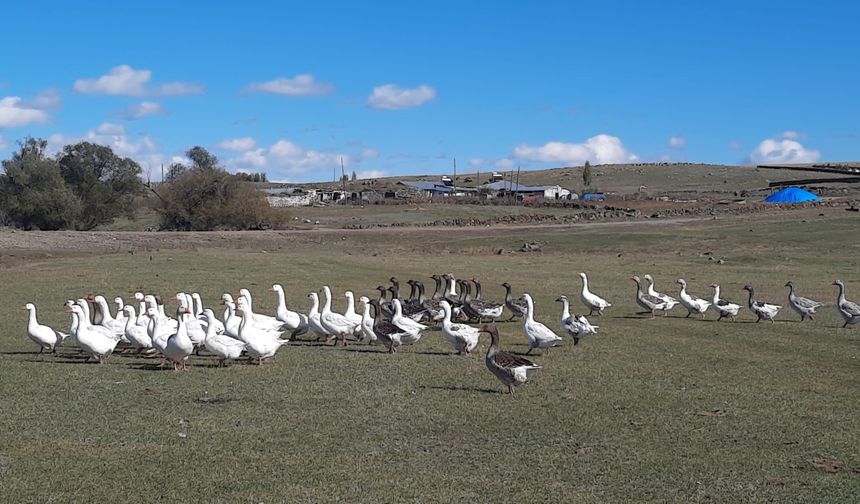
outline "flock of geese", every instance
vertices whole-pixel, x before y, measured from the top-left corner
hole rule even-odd
[[[486,367],[513,393],[541,366],[523,357],[500,349],[498,329],[495,324],[507,310],[511,320],[521,319],[528,346],[527,355],[540,348],[545,355],[568,335],[575,345],[600,327],[590,323],[586,315],[571,313],[569,299],[563,295],[555,300],[563,305],[559,325],[561,335],[535,319],[535,302],[528,292],[515,299],[510,283],[501,284],[506,293],[503,302],[484,298],[478,279],[463,280],[447,274],[431,276],[436,288],[428,298],[423,282],[409,279],[410,296],[401,298],[399,279],[391,277],[389,286],[378,285],[376,297],[359,296],[360,310],[355,310],[355,294],[345,291],[346,309],[342,312],[332,311],[333,296],[330,288],[308,294],[311,306],[307,313],[290,310],[283,287],[276,283],[268,290],[276,295],[277,305],[274,316],[255,312],[250,290],[222,294],[223,315],[219,320],[211,308],[205,308],[200,294],[178,292],[171,298],[177,305],[174,317],[167,316],[162,296],[136,292],[128,305],[122,297],[114,298],[115,316],[104,296],[90,295],[64,303],[72,321],[68,333],[38,323],[36,306],[30,302],[21,307],[28,312],[27,336],[43,350],[54,351],[67,340],[101,364],[119,347],[150,357],[161,357],[160,368],[171,362],[175,371],[187,369],[187,357],[204,349],[217,358],[219,367],[245,355],[262,366],[290,341],[308,337],[334,345],[355,341],[381,345],[390,353],[419,341],[431,325],[437,326],[457,354],[469,354],[477,347],[480,334],[488,334],[492,342],[485,356]],[[644,310],[640,314],[655,318],[657,311],[664,316],[678,304],[687,310],[687,317],[698,314],[703,320],[708,309],[716,311],[719,320],[726,318],[734,321],[742,306],[722,298],[719,284],[712,284],[713,296],[707,300],[688,293],[686,280],[677,279],[681,289],[677,298],[656,290],[653,277],[646,273],[647,289],[638,275],[631,278],[636,284],[635,302]],[[588,316],[602,315],[612,304],[590,290],[586,273],[580,273],[581,283],[580,300],[589,310]],[[797,295],[793,283],[789,281],[788,305],[802,318],[813,320],[822,303]],[[756,299],[753,288],[747,284],[747,307],[758,319],[773,322],[782,306]],[[836,305],[847,326],[860,323],[860,305],[846,299],[844,282],[837,280],[838,296]]]

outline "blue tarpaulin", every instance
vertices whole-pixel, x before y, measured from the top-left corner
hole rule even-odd
[[[820,198],[816,195],[804,189],[796,187],[787,187],[772,194],[765,199],[765,202],[772,203],[799,203],[811,201],[818,201]]]

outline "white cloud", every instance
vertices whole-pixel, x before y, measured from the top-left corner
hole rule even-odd
[[[387,176],[385,172],[381,170],[368,170],[364,171],[357,172],[357,179],[371,179],[382,178]]]
[[[392,110],[414,108],[434,99],[436,95],[435,89],[426,85],[422,85],[417,88],[402,88],[394,84],[386,84],[374,88],[372,93],[367,100],[367,104],[370,108]]]
[[[364,161],[377,159],[379,157],[379,153],[376,149],[372,148],[365,148],[356,158],[356,162],[360,162]]]
[[[3,135],[0,135],[0,149],[5,149],[8,145]]]
[[[817,161],[820,157],[820,151],[806,148],[800,143],[795,140],[786,138],[784,133],[782,136],[774,139],[765,139],[748,155],[747,162],[758,164],[790,164],[813,163]]]
[[[167,112],[162,105],[156,102],[143,101],[132,105],[122,110],[115,113],[114,116],[131,121],[140,119],[147,116],[158,115],[165,115]]]
[[[637,161],[639,157],[628,151],[618,137],[602,134],[591,137],[581,144],[554,141],[546,143],[542,146],[535,147],[524,144],[519,145],[513,150],[512,157],[529,161],[563,163],[569,165],[580,165],[587,161],[597,164],[618,164]]]
[[[287,78],[283,77],[260,83],[253,83],[249,86],[249,90],[256,92],[264,92],[294,96],[318,96],[330,94],[334,89],[333,84],[318,82],[312,74],[300,74],[293,78]]]
[[[790,130],[784,132],[779,136],[784,139],[796,140],[800,137],[800,133],[796,131]]]
[[[514,168],[517,164],[511,159],[507,158],[503,158],[495,161],[493,166],[498,169],[506,171]]]
[[[45,111],[32,105],[27,104],[20,97],[14,96],[8,96],[0,99],[0,128],[8,128],[24,126],[29,124],[47,122],[49,119],[49,114]]]
[[[39,93],[33,98],[24,102],[28,106],[38,109],[45,110],[55,109],[61,107],[61,98],[59,92],[55,89],[48,89]]]
[[[486,163],[485,159],[479,158],[473,158],[469,160],[469,165],[474,168],[478,168],[483,167]]]
[[[248,172],[265,171],[271,181],[285,181],[305,177],[320,171],[319,179],[327,180],[332,169],[336,167],[338,174],[342,157],[345,164],[349,165],[350,159],[349,155],[328,151],[308,149],[289,140],[283,139],[268,147],[260,147],[247,151],[236,157],[226,160],[226,165],[233,171],[244,171]]]
[[[684,136],[679,135],[675,136],[671,136],[668,141],[668,146],[673,149],[680,150],[685,149],[687,142],[687,140]]]
[[[102,94],[128,96],[169,96],[195,94],[201,93],[204,89],[199,85],[182,82],[174,82],[153,86],[149,84],[153,73],[149,70],[137,70],[128,65],[120,65],[111,69],[108,73],[96,79],[80,79],[75,81],[74,90],[81,93],[92,94]]]
[[[80,136],[68,136],[61,134],[54,134],[48,137],[48,152],[57,152],[67,145],[85,141],[110,147],[114,153],[122,157],[130,157],[140,164],[145,174],[148,168],[155,169],[165,162],[165,156],[161,152],[153,138],[147,135],[140,135],[130,134],[124,125],[113,123],[104,123]]]
[[[255,139],[251,137],[241,137],[237,138],[225,139],[215,145],[216,148],[223,150],[239,152],[243,152],[252,150],[256,148],[257,144]]]

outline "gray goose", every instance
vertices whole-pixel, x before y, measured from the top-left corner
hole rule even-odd
[[[860,323],[860,306],[856,303],[846,299],[844,283],[840,280],[837,280],[832,284],[839,287],[839,294],[837,300],[837,307],[840,314],[845,321],[843,328],[847,327],[849,325]]]
[[[640,277],[635,275],[630,278],[636,283],[636,303],[646,311],[639,313],[644,314],[650,314],[650,319],[655,319],[655,310],[662,310],[665,317],[667,313],[667,302],[657,297],[649,295],[643,292]]]
[[[804,321],[807,317],[814,322],[814,315],[817,309],[824,304],[795,294],[794,285],[792,281],[789,281],[784,285],[790,289],[788,298],[789,302],[789,306],[801,316],[801,321]]]
[[[490,335],[491,343],[485,358],[485,363],[489,371],[500,381],[508,387],[508,392],[513,396],[517,386],[524,384],[530,377],[532,373],[542,367],[527,359],[500,350],[498,329],[495,324],[482,324],[479,330]]]
[[[475,277],[471,280],[475,285],[476,293],[475,298],[471,300],[470,306],[476,311],[479,316],[479,322],[483,322],[484,318],[490,319],[490,321],[494,321],[501,316],[504,308],[504,304],[495,302],[487,299],[483,299],[480,297],[481,289],[481,284]]]
[[[518,317],[521,318],[525,317],[527,312],[527,303],[521,298],[514,299],[512,295],[512,287],[507,281],[501,284],[506,290],[505,301],[505,305],[512,314],[508,321],[511,321]]]

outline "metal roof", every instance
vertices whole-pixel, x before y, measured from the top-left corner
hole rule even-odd
[[[426,191],[445,192],[449,192],[453,189],[452,187],[443,185],[435,182],[425,181],[401,181],[400,184],[417,189]]]
[[[560,187],[556,185],[538,186],[528,186],[504,181],[500,181],[482,185],[480,188],[483,189],[498,191],[523,192],[542,192],[548,189],[554,189]]]

